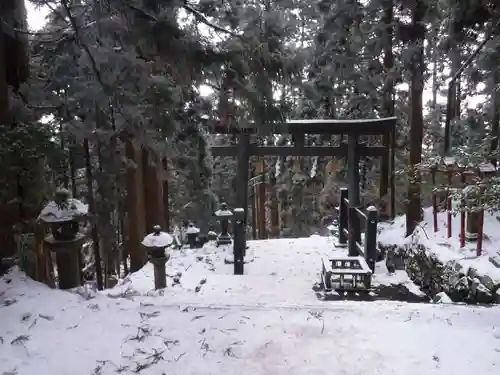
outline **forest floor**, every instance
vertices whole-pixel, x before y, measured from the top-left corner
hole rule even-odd
[[[500,307],[487,307],[388,302],[320,301],[312,290],[321,266],[321,258],[332,254],[333,243],[326,237],[313,237],[294,240],[249,241],[248,258],[244,276],[231,276],[233,266],[224,262],[230,250],[209,245],[203,249],[174,252],[166,270],[171,277],[181,271],[180,284],[172,285],[173,278],[169,278],[169,287],[162,291],[153,291],[153,273],[150,264],[121,282],[115,288],[97,293],[83,287],[73,292],[53,290],[28,279],[16,268],[0,280],[0,375],[33,375],[166,374],[171,375],[268,374],[272,375],[317,374],[360,375],[365,374],[440,374],[467,375],[474,373],[483,375],[498,374],[500,367]],[[411,290],[416,289],[403,271],[389,276],[379,263],[374,284],[403,283]]]

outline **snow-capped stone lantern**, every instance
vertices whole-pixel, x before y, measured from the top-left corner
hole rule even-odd
[[[154,281],[156,290],[165,288],[167,286],[166,279],[166,271],[165,266],[171,256],[164,250],[173,244],[174,238],[169,234],[162,231],[160,225],[155,225],[153,228],[153,232],[143,238],[142,245],[147,249],[149,261],[154,265]]]
[[[208,241],[216,241],[218,236],[217,234],[211,226],[207,234]]]
[[[215,212],[215,215],[219,220],[221,224],[221,232],[217,239],[217,246],[231,244],[231,237],[228,231],[229,224],[229,220],[233,217],[233,213],[228,207],[226,202],[221,202],[220,209]]]
[[[478,173],[480,177],[484,179],[488,179],[494,177],[497,171],[496,167],[491,162],[485,161],[486,162],[479,163],[477,168],[479,173]]]
[[[191,249],[192,249],[196,248],[199,232],[200,234],[200,229],[196,227],[195,227],[193,223],[189,223],[189,224],[185,232],[186,234],[187,242],[189,245]]]
[[[88,206],[76,199],[70,197],[70,192],[66,189],[58,189],[55,194],[54,201],[49,202],[46,207],[42,210],[38,217],[39,221],[50,224],[52,233],[45,238],[45,242],[56,255],[56,260],[58,275],[60,289],[70,289],[82,285],[81,268],[81,257],[80,250],[87,236],[79,232],[79,221],[88,214]]]
[[[38,219],[46,223],[50,223],[52,234],[55,240],[60,241],[69,241],[75,239],[79,230],[79,221],[88,214],[88,206],[76,199],[70,197],[70,193],[67,189],[61,188],[56,191],[54,201],[49,202],[39,215]]]

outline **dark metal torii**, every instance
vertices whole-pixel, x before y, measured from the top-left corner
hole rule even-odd
[[[248,166],[251,155],[265,156],[347,156],[349,189],[349,207],[358,208],[360,204],[360,184],[359,161],[361,156],[372,156],[391,159],[389,176],[390,196],[390,214],[394,217],[395,209],[394,166],[394,136],[397,117],[390,118],[359,120],[295,120],[271,124],[264,130],[258,129],[255,125],[243,128],[234,126],[213,126],[210,133],[221,134],[239,134],[239,142],[237,146],[211,146],[211,152],[213,156],[226,157],[237,157],[237,184],[236,191],[237,207],[244,208],[244,223],[247,219],[248,203],[248,183],[249,177]],[[261,135],[282,134],[292,134],[295,142],[295,146],[260,146],[251,144],[250,139],[251,134]],[[319,146],[304,146],[304,140],[305,134],[347,135],[348,142],[337,147]],[[389,135],[393,141],[389,148],[381,146],[369,146],[358,143],[361,135]],[[349,232],[354,236],[358,237],[360,227],[352,220],[349,224]],[[235,246],[235,263],[239,252]]]

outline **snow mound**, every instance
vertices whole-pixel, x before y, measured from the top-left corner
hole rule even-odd
[[[378,237],[378,241],[384,245],[395,245],[401,247],[418,244],[422,245],[432,254],[444,264],[453,261],[459,264],[466,270],[471,268],[475,269],[478,274],[487,275],[496,283],[500,283],[500,269],[495,266],[490,259],[496,256],[500,250],[500,223],[497,219],[495,214],[485,213],[484,222],[484,228],[485,238],[483,241],[483,251],[481,256],[475,256],[476,246],[475,242],[467,243],[465,248],[461,248],[459,236],[460,232],[460,218],[454,217],[452,221],[452,237],[447,239],[447,214],[443,212],[438,214],[438,232],[433,232],[433,218],[432,207],[424,209],[424,219],[415,231],[413,235],[405,238],[405,234],[406,216],[401,216],[397,217],[392,224],[382,223],[380,226],[382,230]]]

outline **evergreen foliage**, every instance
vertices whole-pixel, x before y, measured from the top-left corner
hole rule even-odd
[[[30,78],[10,95],[15,126],[3,123],[0,130],[0,198],[3,206],[23,198],[26,204],[39,205],[54,186],[68,180],[69,165],[83,169],[82,140],[91,139],[91,151],[103,233],[112,230],[117,212],[123,209],[125,192],[125,137],[132,136],[155,154],[168,155],[170,209],[173,221],[197,220],[203,231],[214,224],[211,215],[221,198],[234,205],[236,160],[211,157],[210,145],[232,143],[231,136],[208,135],[207,125],[256,122],[261,129],[284,119],[311,118],[361,119],[394,115],[398,117],[396,162],[398,213],[404,213],[407,203],[421,205],[414,197],[422,192],[422,204],[428,204],[429,179],[418,172],[412,180],[403,171],[425,165],[441,155],[448,80],[500,19],[497,3],[484,0],[363,0],[302,2],[297,0],[201,0],[197,1],[147,0],[30,0],[34,5],[51,9],[45,28],[33,33],[10,24],[11,32],[30,36]],[[499,29],[457,82],[453,111],[453,152],[469,164],[497,158],[500,104]],[[315,233],[335,212],[339,187],[346,185],[343,160],[336,160],[337,170],[328,172],[329,158],[280,159],[267,157],[267,180],[276,179],[275,190],[281,203],[282,235],[294,236]],[[367,160],[363,165],[362,197],[365,205],[382,203],[378,197],[380,166],[378,160]],[[25,187],[33,182],[44,187],[42,196],[22,195],[13,183],[21,178]],[[493,179],[487,185],[489,208],[498,207],[497,181]],[[335,146],[340,139],[308,135],[306,143]],[[259,136],[256,142],[292,142],[289,138],[266,140]],[[109,237],[109,243],[118,242],[118,235]],[[374,137],[366,137],[365,142],[376,143]],[[41,183],[47,176],[50,184]]]

